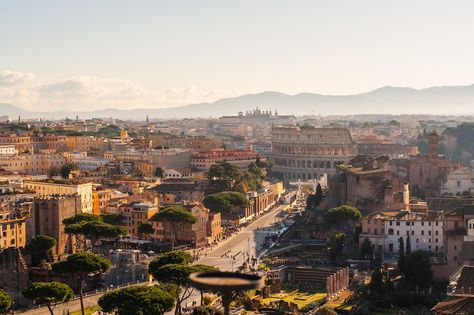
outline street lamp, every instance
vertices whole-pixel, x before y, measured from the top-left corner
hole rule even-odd
[[[196,273],[192,273],[189,278],[191,286],[201,290],[205,290],[221,292],[225,315],[230,315],[230,303],[231,303],[233,294],[239,291],[244,291],[254,289],[258,289],[264,286],[264,280],[261,276],[229,272],[200,272]]]

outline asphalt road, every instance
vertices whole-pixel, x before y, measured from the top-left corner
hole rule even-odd
[[[211,265],[216,267],[223,271],[236,271],[237,267],[240,266],[247,257],[254,258],[258,258],[263,251],[262,245],[267,236],[278,234],[278,224],[282,219],[281,212],[285,206],[280,206],[271,212],[266,214],[242,229],[239,233],[222,242],[216,247],[207,253],[207,256],[202,255],[196,263]]]

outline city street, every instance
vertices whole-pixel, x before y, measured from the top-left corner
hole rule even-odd
[[[281,213],[285,206],[280,206],[271,212],[264,215],[242,229],[239,233],[220,243],[205,256],[201,256],[197,263],[211,265],[216,267],[223,271],[235,271],[240,266],[247,257],[253,258],[257,258],[263,251],[262,245],[266,237],[270,235],[274,235],[278,233],[278,224],[282,219]],[[280,230],[282,226],[280,223]]]

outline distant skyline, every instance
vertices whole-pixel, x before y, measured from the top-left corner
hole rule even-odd
[[[449,85],[469,85],[474,83],[474,21],[472,17],[474,2],[470,1],[325,1],[181,1],[130,1],[114,0],[92,1],[28,1],[0,1],[0,103],[9,103],[26,109],[43,111],[75,109],[88,110],[111,108],[158,108],[214,101],[221,98],[269,90],[292,94],[311,92],[329,95],[358,94],[388,85],[420,88]]]

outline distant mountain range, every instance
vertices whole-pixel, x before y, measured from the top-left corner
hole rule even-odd
[[[467,86],[448,86],[419,89],[386,86],[366,93],[351,95],[325,95],[310,93],[303,93],[292,95],[272,91],[268,91],[256,94],[247,94],[236,97],[222,99],[209,103],[202,103],[170,108],[140,108],[127,110],[115,109],[106,109],[86,112],[76,111],[37,112],[24,110],[9,104],[0,104],[0,116],[4,115],[14,117],[20,116],[27,118],[61,118],[68,117],[72,118],[78,115],[82,118],[102,118],[111,117],[125,120],[129,119],[144,120],[148,114],[149,119],[199,117],[206,118],[227,115],[236,115],[240,111],[251,110],[258,106],[261,110],[277,110],[279,114],[308,115],[312,114],[333,115],[362,114],[405,114],[470,115],[474,114],[474,85]]]

